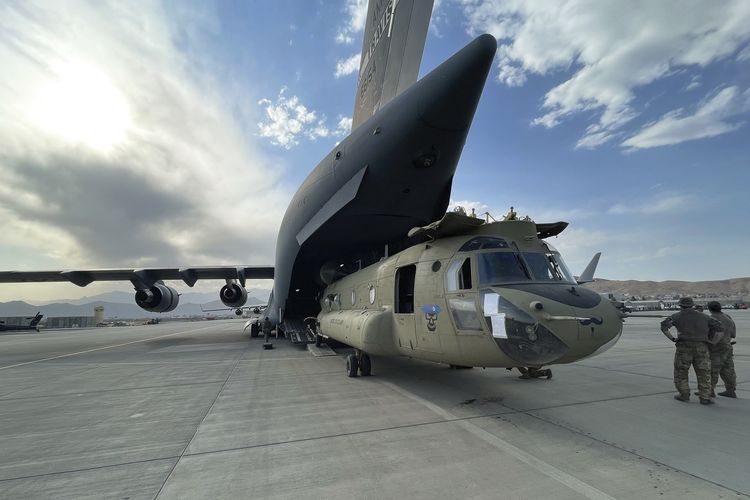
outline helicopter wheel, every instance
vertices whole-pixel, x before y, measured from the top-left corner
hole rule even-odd
[[[352,354],[348,354],[346,358],[346,368],[348,377],[357,377],[359,365],[356,355]]]
[[[361,351],[359,357],[358,363],[359,361],[359,369],[362,376],[371,376],[371,361],[369,355]]]

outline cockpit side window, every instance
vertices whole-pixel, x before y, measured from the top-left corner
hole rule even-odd
[[[472,288],[471,269],[471,259],[467,258],[464,262],[460,269],[459,282],[459,289],[463,290]]]
[[[466,290],[472,288],[471,265],[471,259],[467,257],[468,258],[454,260],[450,265],[446,273],[446,289],[449,291]]]
[[[570,282],[574,280],[560,258],[553,253],[524,253],[523,256],[528,264],[535,279],[539,281],[566,281]]]
[[[529,266],[534,278],[539,281],[548,281],[559,280],[562,279],[551,264],[548,254],[539,253],[525,253],[524,257]]]

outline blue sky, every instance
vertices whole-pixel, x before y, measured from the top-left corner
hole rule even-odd
[[[5,2],[0,8],[0,63],[4,69],[0,91],[0,261],[4,269],[273,263],[276,230],[290,197],[315,164],[349,131],[366,1],[286,1],[260,2],[144,2],[137,8],[105,2]],[[702,280],[750,276],[747,191],[750,178],[750,4],[744,1],[595,2],[580,0],[550,2],[443,0],[435,4],[420,73],[424,75],[481,32],[496,35],[500,47],[455,177],[453,202],[499,216],[511,206],[538,221],[567,220],[571,226],[552,243],[562,251],[573,271],[580,272],[595,251],[603,251],[598,276],[611,279]],[[74,297],[126,286],[2,286],[0,299]]]

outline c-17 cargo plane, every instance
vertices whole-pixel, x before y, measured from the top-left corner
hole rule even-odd
[[[622,319],[612,304],[578,284],[592,279],[595,260],[578,281],[569,273],[559,253],[544,239],[560,233],[568,223],[538,224],[529,219],[490,223],[457,213],[447,213],[453,177],[498,44],[491,35],[481,35],[417,82],[417,77],[432,8],[430,0],[370,0],[351,132],[314,168],[293,197],[284,216],[277,239],[275,266],[240,266],[22,272],[0,272],[0,282],[68,281],[82,287],[96,280],[132,281],[136,303],[145,310],[164,313],[177,307],[179,296],[164,280],[181,280],[192,287],[198,279],[224,279],[219,297],[227,307],[238,308],[246,303],[246,279],[274,279],[273,289],[264,315],[294,341],[309,342],[332,338],[356,348],[347,359],[348,376],[371,374],[370,354],[407,356],[460,366],[539,368],[550,364],[571,362],[594,354],[614,344],[622,332]]]

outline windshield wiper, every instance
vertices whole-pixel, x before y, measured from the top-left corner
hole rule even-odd
[[[532,276],[526,264],[521,255],[516,243],[512,241],[512,245],[515,251],[514,254],[517,260],[525,274],[527,279],[531,280]]]

